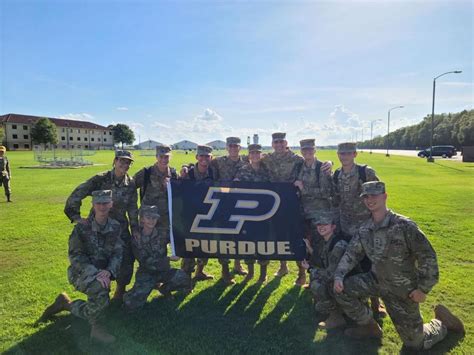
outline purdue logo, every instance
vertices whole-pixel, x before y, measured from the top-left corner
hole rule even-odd
[[[210,187],[205,197],[203,203],[212,204],[207,215],[197,214],[189,232],[196,233],[227,234],[239,234],[243,226],[246,221],[263,221],[271,218],[276,212],[280,205],[280,196],[275,192],[270,190],[220,187]]]

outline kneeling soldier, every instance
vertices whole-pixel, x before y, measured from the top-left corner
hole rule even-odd
[[[158,207],[142,205],[140,209],[140,230],[139,237],[132,240],[132,248],[134,256],[139,264],[135,277],[135,283],[132,289],[124,295],[124,305],[130,311],[136,310],[144,305],[148,297],[157,284],[162,283],[158,290],[165,295],[170,295],[171,291],[183,289],[184,290],[190,290],[191,286],[191,278],[182,270],[171,268],[169,258],[167,255],[167,228],[158,228],[157,224],[160,217],[158,213]]]
[[[106,343],[111,343],[115,341],[115,337],[109,334],[105,328],[97,322],[110,302],[109,294],[111,280],[116,278],[120,269],[123,245],[120,223],[113,219],[109,218],[109,212],[112,207],[112,190],[98,190],[92,192],[93,213],[87,224],[77,223],[69,239],[69,258],[71,264],[68,269],[68,278],[71,284],[79,291],[87,295],[87,301],[81,300],[72,301],[65,293],[60,294],[52,305],[47,308],[38,322],[45,321],[53,315],[64,310],[70,311],[75,316],[88,320],[91,325],[91,339]]]
[[[381,338],[382,330],[372,317],[370,308],[361,300],[365,297],[372,296],[381,297],[394,324],[405,346],[419,350],[428,349],[445,338],[448,330],[464,333],[463,322],[442,305],[435,306],[435,319],[424,325],[419,309],[419,303],[424,302],[427,295],[438,281],[439,275],[436,254],[427,238],[414,222],[387,209],[385,187],[384,182],[368,182],[363,184],[361,196],[371,213],[371,218],[361,226],[351,241],[335,272],[334,285],[337,301],[348,316],[358,323],[358,327],[345,330],[347,336],[358,338],[370,337]],[[344,278],[351,269],[360,262],[366,254],[372,263],[370,272]]]

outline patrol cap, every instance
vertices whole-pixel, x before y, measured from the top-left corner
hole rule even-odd
[[[272,134],[272,140],[273,142],[277,141],[281,141],[286,139],[286,133],[280,132],[276,132]]]
[[[377,195],[384,194],[385,192],[385,183],[380,181],[372,181],[362,184],[362,192],[359,197],[363,197],[367,195]]]
[[[170,146],[166,145],[157,145],[156,148],[156,155],[159,156],[170,155],[171,151],[172,150]]]
[[[262,150],[262,146],[259,144],[250,144],[248,147],[248,151],[251,152],[261,152]]]
[[[304,139],[300,141],[300,148],[303,149],[307,149],[307,148],[311,149],[315,148],[315,139]]]
[[[356,143],[350,142],[346,142],[338,144],[338,148],[337,152],[340,153],[356,152]]]
[[[238,137],[227,137],[226,140],[226,144],[227,146],[233,144],[240,145],[241,143],[241,139]]]
[[[197,150],[197,155],[211,155],[213,150],[212,147],[205,145],[198,145]]]
[[[133,156],[131,152],[130,151],[122,150],[116,150],[115,153],[115,158],[117,159],[119,158],[128,159],[132,161],[133,161]]]
[[[4,146],[0,146],[0,151],[6,152],[6,147]]]
[[[310,216],[312,224],[316,226],[316,225],[329,224],[335,224],[335,219],[333,213],[329,212],[320,212],[316,213],[316,212],[310,215]]]
[[[107,203],[112,202],[112,190],[97,190],[92,192],[92,202],[95,203]]]
[[[154,205],[148,206],[150,205],[141,205],[139,212],[141,216],[146,216],[152,218],[160,218],[160,216],[158,212],[158,207]]]

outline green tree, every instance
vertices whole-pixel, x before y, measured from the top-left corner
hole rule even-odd
[[[58,139],[57,138],[57,130],[55,125],[47,118],[40,118],[32,127],[31,131],[31,135],[33,143],[38,144],[57,144]]]
[[[117,125],[111,127],[109,126],[112,130],[115,144],[116,143],[120,143],[122,147],[123,150],[123,144],[131,144],[133,143],[135,139],[134,132],[130,129],[128,125],[122,124],[115,124]]]

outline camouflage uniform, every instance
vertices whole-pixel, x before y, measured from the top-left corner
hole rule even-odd
[[[103,226],[99,225],[91,215],[88,224],[76,224],[69,239],[69,259],[71,264],[68,269],[68,278],[70,283],[79,291],[87,295],[88,301],[76,300],[71,303],[71,313],[78,317],[88,320],[92,323],[99,317],[110,302],[109,295],[109,289],[103,288],[96,278],[99,271],[104,270],[110,271],[111,279],[116,279],[119,274],[123,250],[123,242],[121,236],[121,224],[112,218],[108,218],[107,223]]]
[[[335,280],[341,281],[366,255],[372,263],[371,271],[349,277],[344,280],[344,291],[340,294],[336,294],[336,300],[348,316],[362,325],[368,323],[372,316],[370,308],[361,300],[369,296],[377,296],[381,297],[394,324],[404,344],[409,347],[420,349],[427,349],[444,338],[447,332],[446,328],[439,320],[434,319],[428,324],[423,325],[418,303],[413,302],[409,297],[410,292],[418,288],[425,293],[429,292],[438,281],[439,276],[436,254],[426,237],[413,221],[403,216],[388,211],[385,218],[380,224],[375,224],[371,218],[363,224],[351,241],[335,272]]]
[[[304,160],[301,156],[297,155],[290,150],[283,153],[279,153],[273,152],[263,156],[261,162],[269,172],[271,182],[288,182],[292,183],[296,180],[298,172],[303,164]]]
[[[145,235],[141,233],[139,239],[132,239],[132,245],[133,253],[139,264],[135,277],[135,283],[132,289],[124,295],[124,304],[130,309],[136,309],[142,307],[146,302],[148,296],[158,283],[163,283],[159,290],[163,292],[169,292],[180,289],[189,289],[191,285],[191,279],[184,271],[170,267],[170,259],[167,255],[167,247],[166,236],[169,231],[165,228],[155,228],[151,235]]]
[[[10,183],[11,175],[10,166],[8,158],[5,156],[1,157],[0,158],[0,186],[3,185],[4,191],[8,201],[9,199],[10,201],[11,189]]]
[[[129,285],[133,272],[133,263],[134,261],[131,249],[131,240],[129,228],[129,221],[132,232],[138,231],[138,220],[137,193],[135,183],[132,178],[127,175],[120,179],[116,177],[113,170],[101,173],[99,173],[77,187],[71,194],[67,200],[64,211],[68,218],[73,222],[80,217],[80,210],[83,199],[91,195],[94,190],[112,190],[113,205],[110,211],[110,217],[120,223],[122,232],[121,236],[123,241],[123,254],[121,267],[117,281],[122,285]]]

